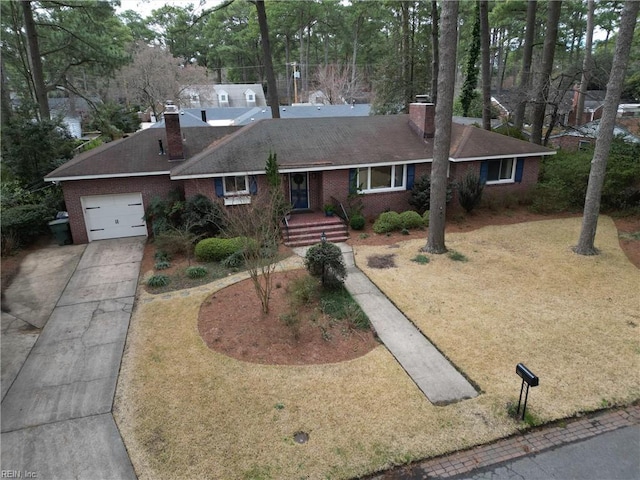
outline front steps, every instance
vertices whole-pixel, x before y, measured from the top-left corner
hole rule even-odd
[[[335,216],[329,217],[317,214],[295,214],[290,216],[288,228],[283,225],[282,230],[285,245],[291,247],[296,247],[313,245],[320,242],[322,233],[325,233],[327,241],[334,243],[346,241],[349,237],[347,226],[340,217]]]

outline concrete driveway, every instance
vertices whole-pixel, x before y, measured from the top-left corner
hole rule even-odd
[[[39,288],[47,289],[49,280],[74,263],[73,273],[62,290],[50,315],[44,324],[42,331],[2,401],[2,471],[15,471],[41,478],[132,479],[136,477],[111,413],[118,374],[135,295],[145,238],[136,237],[94,242],[86,246],[83,252],[79,249],[68,260],[59,270],[30,279],[33,286],[32,304],[39,301]],[[18,316],[19,312],[14,310],[11,292],[6,292],[12,315]],[[20,319],[29,323],[27,308]],[[20,272],[19,276],[35,276],[27,270]],[[61,252],[75,247],[59,247]]]

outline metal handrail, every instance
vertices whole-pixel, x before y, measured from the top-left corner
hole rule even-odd
[[[331,200],[334,205],[338,205],[340,210],[342,214],[338,213],[338,217],[339,216],[344,219],[347,224],[349,223],[349,217],[343,204],[338,200],[335,197],[331,196]]]
[[[286,241],[289,241],[289,236],[290,238],[289,231],[289,224],[288,220],[290,216],[290,214],[284,215],[282,220],[285,226],[286,237]]]

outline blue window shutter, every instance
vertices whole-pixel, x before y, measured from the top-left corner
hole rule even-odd
[[[412,190],[414,185],[415,175],[415,164],[410,164],[406,166],[407,170],[407,181],[406,186],[407,190]]]
[[[219,197],[223,197],[224,195],[223,180],[221,177],[215,177],[214,180],[216,196]]]
[[[518,158],[517,161],[516,165],[515,178],[515,182],[521,183],[523,175],[524,163],[525,159],[523,158]]]
[[[350,169],[349,172],[349,194],[353,194],[357,193],[357,187],[356,183],[357,179],[357,170],[355,169]]]
[[[257,194],[257,179],[255,175],[251,175],[250,177],[249,175],[249,190],[251,195],[253,195]]]
[[[488,175],[488,161],[483,161],[481,162],[480,171],[480,181],[482,184],[486,184]]]

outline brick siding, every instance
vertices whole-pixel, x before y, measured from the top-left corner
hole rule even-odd
[[[171,181],[168,175],[159,175],[157,176],[135,177],[104,179],[67,181],[62,183],[66,207],[69,214],[69,221],[73,242],[77,244],[88,243],[88,238],[80,197],[84,196],[134,193],[141,193],[145,210],[152,197],[159,196],[163,198],[171,191],[182,187],[181,182]]]
[[[64,197],[69,215],[71,231],[74,243],[86,243],[88,239],[80,198],[84,196],[130,193],[142,193],[143,206],[146,208],[153,197],[157,196],[164,198],[175,189],[182,189],[186,199],[198,194],[202,194],[215,201],[216,197],[214,178],[171,181],[168,175],[92,180],[83,180],[63,182]],[[322,172],[309,172],[309,206],[311,210],[321,210],[323,205],[332,202],[332,197],[347,206],[347,199],[349,192],[349,168]],[[384,211],[392,210],[400,212],[412,208],[409,204],[410,190],[374,193],[363,195],[364,215],[367,220],[372,220]],[[522,183],[490,185],[485,188],[484,197],[498,199],[503,196],[516,196],[527,195],[532,186],[536,184],[540,167],[540,157],[525,158]],[[467,163],[451,163],[449,181],[453,183],[471,169],[479,175],[480,161]],[[415,179],[418,180],[421,176],[430,174],[431,164],[416,164]],[[448,207],[448,211],[457,211],[461,208],[454,196]],[[289,175],[283,175],[283,187],[287,199],[289,190]],[[258,189],[266,188],[266,176],[257,175]]]

